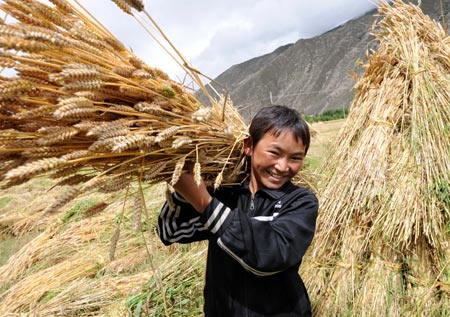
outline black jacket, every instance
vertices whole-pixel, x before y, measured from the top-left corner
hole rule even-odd
[[[247,185],[232,187],[225,187],[213,193],[214,198],[201,216],[192,206],[175,193],[173,197],[176,209],[171,211],[166,202],[161,211],[158,222],[158,232],[163,243],[167,245],[175,242],[184,243],[209,239],[205,292],[205,315],[217,317],[224,316],[230,317],[245,316],[311,316],[311,308],[307,292],[298,272],[301,261],[313,238],[319,203],[313,193],[306,188],[298,187],[289,182],[277,190],[260,190],[253,197]]]

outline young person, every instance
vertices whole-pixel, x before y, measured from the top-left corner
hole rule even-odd
[[[311,307],[307,292],[298,272],[302,259],[314,236],[318,205],[317,197],[309,190],[295,185],[290,181],[300,169],[310,144],[309,128],[298,112],[285,106],[269,106],[261,109],[253,118],[249,128],[249,135],[244,144],[245,153],[250,159],[250,178],[240,186],[224,187],[212,192],[203,183],[198,187],[191,172],[183,173],[175,186],[174,201],[176,210],[171,211],[167,203],[163,206],[158,221],[159,236],[164,244],[185,243],[209,239],[204,297],[204,316],[220,317],[251,316],[311,316]]]

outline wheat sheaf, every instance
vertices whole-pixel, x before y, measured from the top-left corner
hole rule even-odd
[[[166,73],[148,65],[117,39],[76,1],[51,0],[46,3],[36,0],[3,0],[0,7],[7,17],[0,20],[0,66],[15,70],[15,76],[0,76],[0,179],[4,189],[43,175],[55,180],[57,186],[67,186],[66,192],[47,208],[47,212],[55,211],[82,193],[97,189],[108,192],[123,190],[136,183],[141,190],[143,185],[167,182],[169,190],[177,181],[179,176],[186,168],[187,162],[194,163],[204,179],[217,188],[220,184],[238,182],[243,176],[243,140],[246,136],[246,125],[229,99],[218,95],[214,98],[208,93],[208,106],[198,100],[192,88],[170,79]],[[143,14],[149,23],[154,22],[144,9],[142,1],[112,0],[126,13],[132,15]],[[181,58],[181,65],[200,89],[207,92],[196,72]]]

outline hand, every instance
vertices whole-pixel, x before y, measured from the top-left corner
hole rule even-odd
[[[188,163],[187,167],[188,171],[182,174],[179,179],[177,183],[174,185],[174,189],[196,209],[201,214],[213,199],[207,190],[205,183],[201,181],[200,185],[197,185],[194,176],[193,169],[194,163]]]

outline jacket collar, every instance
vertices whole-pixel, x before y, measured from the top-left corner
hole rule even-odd
[[[273,199],[278,199],[290,192],[296,187],[291,181],[288,181],[288,182],[278,189],[262,189],[258,191],[258,193],[262,192],[269,196]],[[249,184],[249,180],[248,180],[244,182],[243,186],[246,190],[250,192]]]

